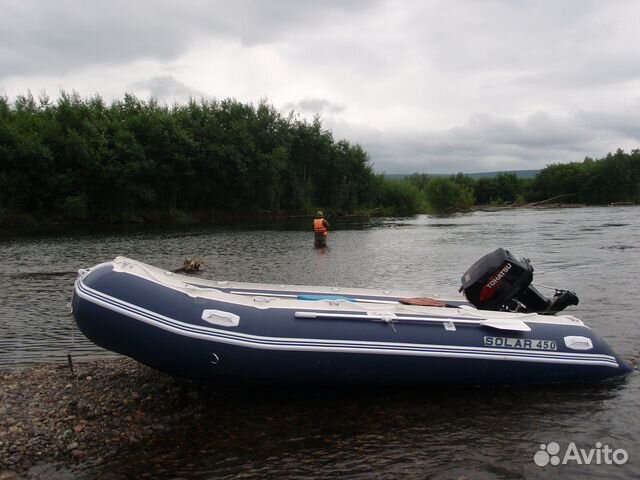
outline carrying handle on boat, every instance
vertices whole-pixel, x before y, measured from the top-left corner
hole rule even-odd
[[[511,318],[501,319],[486,319],[482,320],[426,317],[403,317],[393,316],[393,322],[398,323],[406,322],[411,323],[438,323],[451,322],[455,324],[465,324],[476,325],[501,330],[525,332],[531,331],[531,328],[524,322],[520,320]],[[339,313],[327,313],[308,311],[298,311],[294,313],[295,318],[304,319],[362,320],[379,321],[387,321],[389,315],[370,315]]]
[[[524,322],[520,320],[514,319],[504,319],[502,320],[489,320],[481,321],[480,324],[482,326],[502,330],[528,332],[532,329]]]

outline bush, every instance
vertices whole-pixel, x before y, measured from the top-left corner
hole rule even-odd
[[[425,195],[429,210],[435,213],[447,213],[457,211],[470,210],[474,203],[474,196],[472,190],[468,187],[455,182],[452,179],[443,177],[436,177],[429,180],[425,187]]]
[[[64,201],[62,208],[64,218],[69,221],[82,221],[87,219],[88,207],[87,197],[84,193],[76,195],[67,196]]]
[[[424,204],[422,195],[418,188],[406,181],[400,180],[392,180],[386,179],[382,185],[382,195],[381,202],[384,212],[389,215],[396,216],[411,216],[423,210]]]

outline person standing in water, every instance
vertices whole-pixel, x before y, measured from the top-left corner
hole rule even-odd
[[[315,218],[313,222],[313,227],[315,236],[314,239],[314,246],[317,248],[327,247],[327,240],[328,232],[330,227],[322,211],[318,211]]]

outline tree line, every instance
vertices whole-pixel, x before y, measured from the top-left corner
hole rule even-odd
[[[323,128],[318,117],[309,122],[293,114],[283,115],[265,101],[256,106],[232,100],[193,100],[185,105],[164,106],[153,99],[144,101],[129,94],[109,105],[99,96],[86,99],[63,92],[55,104],[47,97],[20,96],[12,103],[0,97],[0,221],[18,223],[27,217],[68,221],[125,222],[175,220],[188,215],[214,220],[218,217],[273,212],[308,212],[320,207],[342,212],[354,211],[378,201],[372,187],[376,180],[367,153],[359,146],[343,140],[335,141],[329,131]]]
[[[602,159],[547,166],[534,180],[521,179],[510,173],[476,180],[462,174],[449,177],[415,175],[396,181],[374,171],[367,153],[360,145],[334,139],[332,133],[323,127],[319,116],[308,122],[293,112],[284,115],[265,101],[255,105],[232,100],[201,99],[168,106],[154,99],[142,100],[130,94],[108,104],[99,96],[83,98],[76,93],[63,92],[54,103],[43,93],[37,100],[30,94],[19,96],[12,102],[0,96],[0,224],[22,224],[32,222],[114,222],[174,221],[200,219],[209,221],[282,212],[308,214],[321,207],[335,214],[362,213],[385,215],[410,215],[421,212],[445,212],[467,210],[477,204],[523,203],[570,193],[577,203],[639,202],[640,156],[638,149],[629,154],[619,151]]]
[[[465,210],[477,205],[493,205],[497,206],[533,204],[556,198],[556,203],[570,204],[603,205],[615,203],[640,204],[640,149],[634,149],[629,154],[619,148],[614,154],[610,153],[600,159],[586,158],[581,162],[551,164],[544,168],[533,178],[521,178],[513,173],[501,173],[493,177],[483,177],[475,179],[461,173],[447,177],[432,176],[415,174],[407,178],[407,182],[413,185],[426,202],[426,208],[440,212]]]

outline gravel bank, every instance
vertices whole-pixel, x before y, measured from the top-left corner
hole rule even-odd
[[[175,379],[130,360],[122,359],[87,362],[75,362],[73,372],[65,365],[48,365],[16,370],[0,370],[0,480],[28,477],[35,478],[73,478],[72,472],[79,467],[106,465],[120,451],[140,442],[149,434],[164,428],[164,422],[179,422],[184,412],[175,406],[183,399],[199,395],[197,383]]]

